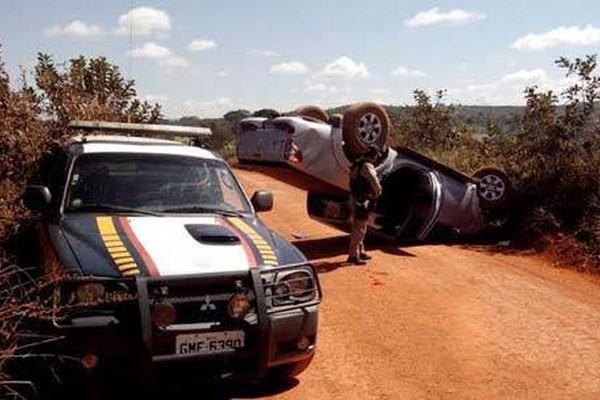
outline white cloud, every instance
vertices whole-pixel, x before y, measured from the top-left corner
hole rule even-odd
[[[456,9],[446,12],[437,7],[436,7],[426,11],[417,13],[415,16],[405,21],[405,25],[411,27],[419,27],[440,24],[445,24],[456,25],[479,20],[485,19],[486,15],[479,12],[472,12]]]
[[[162,67],[169,72],[177,68],[186,68],[190,67],[190,63],[184,58],[180,56],[172,55],[166,58],[158,60],[158,64]]]
[[[495,81],[487,83],[469,83],[462,87],[450,89],[449,96],[452,101],[464,104],[497,105],[511,105],[524,104],[524,99],[523,92],[526,87],[536,85],[542,90],[554,90],[559,92],[565,87],[568,82],[552,79],[542,68],[537,68],[529,70],[523,69],[507,74]]]
[[[546,72],[540,68],[529,70],[521,69],[513,73],[508,74],[504,76],[501,80],[501,82],[510,85],[525,85],[542,84],[548,81],[548,76]]]
[[[426,73],[424,71],[417,69],[409,69],[408,67],[404,66],[399,66],[399,67],[392,71],[392,75],[397,76],[413,78],[426,76]]]
[[[220,77],[228,77],[229,75],[228,71],[224,70],[221,70],[216,72],[216,75]]]
[[[169,14],[166,11],[150,7],[136,7],[121,15],[118,19],[118,27],[115,32],[118,34],[129,35],[130,31],[137,36],[155,36],[162,37],[167,36],[171,28],[171,22]]]
[[[570,47],[590,46],[600,43],[600,28],[589,25],[583,28],[577,26],[559,27],[542,34],[535,34],[531,33],[517,39],[510,47],[519,50],[541,50],[563,46]]]
[[[343,56],[325,66],[323,70],[316,75],[316,78],[322,78],[334,80],[346,80],[363,79],[369,77],[370,75],[369,71],[364,63],[358,63],[346,56]]]
[[[188,45],[188,49],[191,51],[204,51],[216,48],[217,46],[216,42],[210,39],[195,39]]]
[[[155,60],[159,66],[168,72],[172,72],[175,68],[188,68],[190,65],[186,59],[180,56],[173,54],[169,48],[157,44],[153,42],[148,42],[143,45],[130,51],[130,55],[134,58],[143,59]]]
[[[254,50],[248,50],[246,54],[251,56],[269,58],[278,57],[281,55],[276,52],[268,50],[252,49]]]
[[[207,117],[220,117],[229,111],[234,109],[247,108],[243,105],[235,103],[233,100],[227,97],[222,97],[217,99],[200,101],[196,100],[189,100],[184,102],[177,110],[173,110],[175,115]]]
[[[142,99],[151,103],[155,103],[164,104],[169,100],[169,96],[165,94],[149,94],[144,96],[143,95]]]
[[[157,44],[153,42],[147,42],[142,46],[134,49],[129,52],[133,58],[152,59],[164,59],[170,57],[172,54],[169,48]]]
[[[391,93],[389,89],[383,88],[373,88],[369,90],[369,93],[373,95],[387,95]]]
[[[325,84],[319,83],[315,84],[311,84],[306,87],[303,91],[306,92],[321,92],[326,91],[329,89],[328,88]]]
[[[92,24],[87,24],[78,20],[75,20],[63,26],[56,24],[44,31],[44,35],[51,37],[60,37],[64,36],[71,37],[78,37],[82,38],[97,37],[105,35],[106,31],[101,26]]]
[[[292,62],[287,62],[274,65],[270,68],[270,72],[274,74],[303,75],[309,73],[309,69],[304,63],[297,61],[290,61]]]

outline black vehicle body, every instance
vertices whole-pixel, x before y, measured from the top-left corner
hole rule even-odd
[[[197,379],[227,377],[260,379],[273,370],[289,376],[302,372],[311,361],[315,350],[321,292],[316,272],[299,250],[262,224],[254,212],[272,208],[272,198],[269,192],[257,191],[251,201],[243,195],[247,208],[242,212],[181,211],[167,213],[112,209],[72,211],[72,205],[82,202],[69,196],[79,178],[74,176],[76,163],[87,155],[113,157],[122,160],[138,156],[202,162],[218,167],[225,174],[230,170],[224,161],[208,151],[162,140],[121,137],[87,137],[58,149],[43,162],[41,180],[28,187],[24,200],[29,207],[44,214],[39,228],[42,274],[55,283],[51,296],[52,316],[43,323],[37,321],[36,331],[58,338],[42,350],[58,356],[55,360],[44,360],[71,370],[79,370],[87,376],[144,377],[146,384],[159,368],[201,371]],[[121,193],[115,179],[109,179],[100,185],[107,194]],[[299,297],[292,287],[298,279],[307,285]],[[226,185],[243,193],[234,177]],[[127,185],[143,185],[141,181],[131,180]]]

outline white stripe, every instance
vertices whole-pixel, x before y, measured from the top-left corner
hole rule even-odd
[[[134,217],[128,219],[133,232],[154,262],[161,276],[197,274],[213,272],[244,271],[249,269],[248,259],[241,244],[229,245],[209,245],[198,242],[191,236],[185,227],[186,224],[192,224],[199,225],[203,224],[214,225],[218,224],[216,218],[210,217]]]

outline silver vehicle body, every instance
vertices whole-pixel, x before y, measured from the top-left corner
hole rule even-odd
[[[423,240],[439,229],[450,230],[455,234],[474,235],[484,231],[486,225],[479,202],[475,180],[407,148],[390,149],[387,152],[385,159],[378,164],[377,171],[383,187],[383,194],[369,223],[370,229],[396,239],[413,240]],[[310,217],[343,230],[350,230],[349,185],[349,174],[351,163],[345,152],[341,124],[328,124],[305,117],[287,116],[262,121],[274,135],[271,127],[276,126],[282,141],[288,146],[280,161],[314,180],[314,186],[309,188],[307,206]]]
[[[285,160],[285,151],[287,147],[286,138],[279,129],[273,126],[263,126],[268,119],[255,117],[245,119],[241,126],[237,138],[237,153],[240,160],[252,161],[277,162]]]

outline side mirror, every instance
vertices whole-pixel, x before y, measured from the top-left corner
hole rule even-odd
[[[43,211],[50,205],[52,200],[52,196],[50,191],[48,187],[40,185],[29,185],[26,189],[23,198],[24,205],[31,211]]]
[[[252,195],[251,202],[256,212],[270,211],[273,207],[273,196],[271,192],[263,190],[258,190]]]

